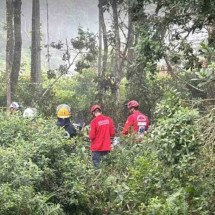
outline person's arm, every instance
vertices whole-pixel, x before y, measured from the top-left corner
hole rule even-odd
[[[70,124],[68,125],[67,125],[64,127],[67,132],[69,133],[70,137],[71,138],[75,137],[77,134],[75,127],[71,124]]]
[[[130,127],[134,126],[133,125],[133,122],[131,117],[130,115],[127,119],[127,120],[122,131],[122,135],[127,135],[129,132]]]
[[[96,135],[96,127],[94,122],[91,122],[90,125],[89,135],[89,139],[91,140],[95,139]]]
[[[148,117],[146,119],[146,129],[145,130],[147,131],[149,127],[150,123],[150,121]]]
[[[113,121],[110,117],[110,136],[113,137],[115,136],[115,130]]]

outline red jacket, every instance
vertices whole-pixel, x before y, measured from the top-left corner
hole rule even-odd
[[[102,115],[99,115],[92,120],[90,124],[90,128],[89,137],[91,141],[91,145],[90,147],[91,151],[107,151],[111,150],[111,136],[112,138],[115,134],[113,121],[110,117]]]
[[[148,117],[140,112],[141,111],[133,111],[135,112],[128,117],[123,129],[122,134],[125,135],[126,135],[130,132],[128,131],[138,132],[139,127],[138,122],[139,120],[140,124],[142,121],[145,125],[145,131],[147,131],[149,126],[149,122],[150,124]]]

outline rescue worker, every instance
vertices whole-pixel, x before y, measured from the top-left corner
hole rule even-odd
[[[11,114],[13,114],[18,111],[20,110],[21,106],[16,102],[12,102],[9,108]]]
[[[128,107],[129,111],[131,114],[127,119],[127,120],[122,131],[122,135],[126,135],[134,133],[137,133],[139,137],[141,137],[145,134],[149,127],[150,122],[149,121],[148,117],[142,113],[138,110],[139,106],[139,104],[137,101],[133,100],[132,100],[127,103],[127,109]]]
[[[57,126],[62,127],[65,129],[67,135],[71,138],[72,138],[77,135],[77,133],[75,127],[71,124],[70,120],[71,114],[71,109],[68,105],[64,104],[60,104],[62,105],[57,106],[57,110],[56,112],[58,120],[57,122]]]
[[[112,119],[108,116],[103,115],[102,112],[101,107],[97,104],[96,104],[91,107],[91,113],[94,118],[90,123],[90,125],[89,138],[91,142],[90,149],[92,153],[92,158],[93,164],[95,168],[98,168],[102,157],[108,154],[111,150],[111,137],[114,137],[115,133],[114,124]]]

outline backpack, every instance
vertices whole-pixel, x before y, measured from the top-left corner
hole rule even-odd
[[[146,117],[142,114],[141,114],[137,116],[137,119],[138,133],[139,136],[144,136],[144,135],[146,128],[146,122],[147,124]]]

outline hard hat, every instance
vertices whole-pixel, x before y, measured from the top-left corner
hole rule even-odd
[[[16,110],[20,108],[20,105],[16,102],[12,102],[9,108],[11,108],[16,109]]]
[[[34,118],[35,117],[37,113],[37,109],[35,108],[26,108],[23,113],[23,117],[26,118]]]
[[[101,108],[100,105],[96,104],[97,105],[93,105],[90,110],[91,114],[93,114],[93,112],[97,109],[99,109],[101,112]]]
[[[139,103],[137,101],[133,100],[132,100],[128,102],[127,105],[128,109],[135,108],[139,107]]]
[[[58,106],[57,107],[56,113],[58,118],[69,118],[71,115],[71,109],[68,105],[64,104],[62,104]]]

